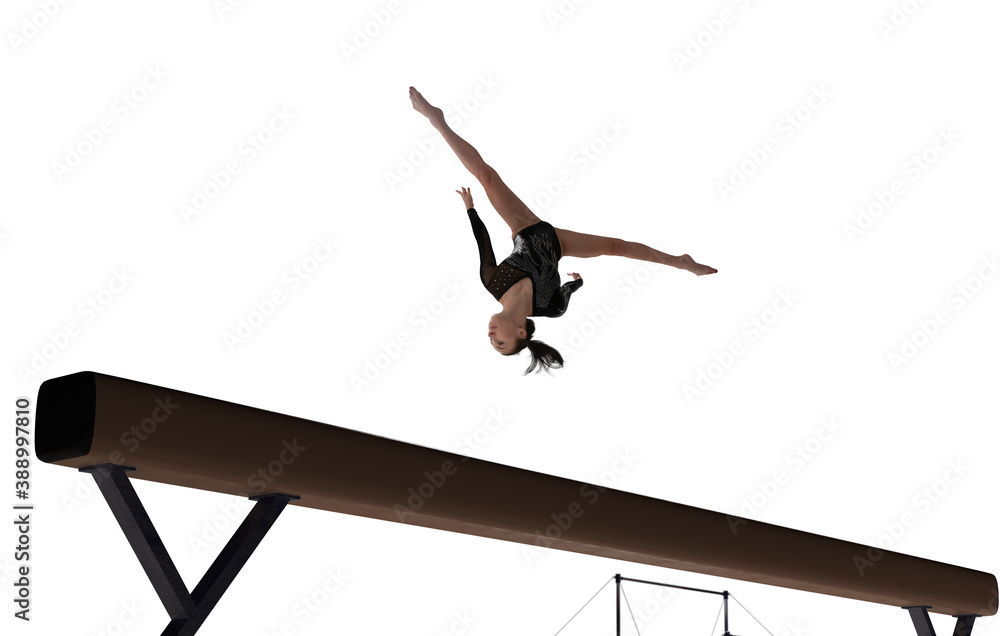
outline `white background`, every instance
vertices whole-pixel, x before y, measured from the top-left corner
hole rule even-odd
[[[34,400],[42,380],[82,370],[99,371],[523,467],[992,572],[1000,570],[996,541],[998,288],[987,262],[999,253],[996,193],[998,123],[996,3],[791,2],[564,2],[565,20],[555,2],[245,3],[222,13],[212,2],[52,4],[19,0],[4,4],[1,256],[8,422],[18,395]],[[528,560],[520,545],[293,507],[285,511],[203,628],[203,634],[470,634],[553,634],[613,573],[731,591],[776,634],[913,633],[906,612],[890,607],[555,551]],[[560,268],[586,280],[561,320],[537,319],[538,337],[562,349],[567,366],[550,376],[521,377],[527,358],[500,358],[486,342],[487,317],[499,307],[479,283],[476,247],[457,188],[469,186],[501,260],[510,236],[479,185],[408,101],[410,84],[424,93],[535,213],[558,227],[640,241],[674,254],[687,253],[721,271],[709,277],[612,257],[563,260]],[[89,475],[35,461],[32,467],[32,622],[16,621],[6,600],[3,620],[19,634],[159,634],[167,617]],[[250,505],[238,498],[138,481],[134,485],[192,589]],[[642,634],[708,633],[718,600],[681,594],[668,601],[636,586],[625,588],[634,609],[648,608]],[[609,586],[564,634],[613,634],[613,597]],[[852,240],[846,230],[896,179],[902,192]],[[293,118],[251,159],[240,145],[268,125],[276,108]],[[284,275],[292,266],[307,266],[321,239],[338,245],[294,290]],[[14,526],[2,535],[2,599],[12,598]],[[7,497],[13,506],[13,434],[4,435]],[[253,307],[277,289],[286,299],[261,321]],[[241,171],[221,190],[208,185],[231,160]],[[726,197],[718,185],[743,168],[754,173]],[[750,618],[734,609],[734,633],[763,634]],[[212,201],[186,220],[181,209],[207,188]],[[242,318],[258,325],[243,343],[226,346]],[[742,164],[770,138],[772,150],[761,167]],[[106,117],[113,126],[87,149],[86,136]],[[323,582],[338,569],[346,581],[324,598]],[[570,177],[556,197],[545,195],[562,170]],[[951,633],[952,619],[934,614],[939,633]],[[301,600],[312,596],[325,602],[303,614]],[[86,156],[65,172],[71,148]],[[998,633],[986,619],[973,633]],[[686,395],[702,374],[702,394]],[[816,437],[826,421],[837,434]],[[135,89],[134,108],[119,100]]]

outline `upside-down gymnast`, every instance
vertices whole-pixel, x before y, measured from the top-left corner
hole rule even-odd
[[[480,252],[480,275],[483,284],[502,306],[502,310],[490,317],[488,335],[492,347],[503,355],[513,355],[528,347],[533,359],[525,372],[563,366],[563,358],[555,348],[533,338],[535,328],[530,316],[558,317],[565,313],[571,294],[582,286],[583,280],[577,272],[568,274],[573,280],[561,286],[557,263],[562,256],[585,258],[609,255],[664,264],[700,275],[717,273],[716,269],[696,262],[688,255],[673,256],[639,243],[620,239],[579,233],[554,227],[536,216],[507,186],[492,167],[485,163],[478,151],[449,127],[440,108],[432,106],[412,85],[409,96],[414,109],[429,119],[461,161],[483,187],[491,204],[510,228],[514,245],[511,255],[497,265],[489,235],[475,208],[469,188],[458,189],[465,205]]]

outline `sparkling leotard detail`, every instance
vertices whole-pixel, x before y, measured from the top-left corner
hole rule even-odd
[[[484,286],[498,301],[513,284],[528,276],[533,283],[533,316],[559,317],[566,311],[570,295],[582,285],[582,280],[575,280],[560,286],[557,265],[561,255],[558,239],[552,226],[543,221],[523,229],[514,238],[514,246],[511,254],[497,266],[489,234],[474,208],[469,208],[467,212],[479,247],[480,259],[480,276]]]

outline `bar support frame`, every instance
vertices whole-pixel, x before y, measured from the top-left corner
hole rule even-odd
[[[615,576],[616,588],[616,636],[621,636],[621,614],[620,610],[621,600],[621,586],[622,576],[617,572]]]

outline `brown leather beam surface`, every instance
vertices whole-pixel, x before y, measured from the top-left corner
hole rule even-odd
[[[39,459],[74,468],[106,462],[136,467],[129,477],[243,496],[279,492],[302,497],[290,504],[665,567],[902,607],[925,604],[937,613],[995,615],[998,583],[992,574],[545,474],[440,451],[327,424],[98,373],[82,372],[44,381],[38,394],[36,436]]]

